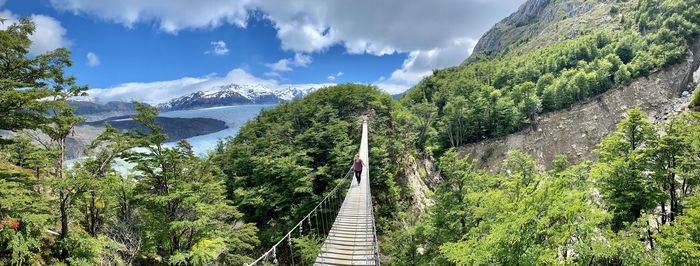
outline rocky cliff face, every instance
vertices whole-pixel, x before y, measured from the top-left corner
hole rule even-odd
[[[436,170],[432,159],[428,157],[422,157],[416,158],[412,156],[404,156],[404,161],[408,164],[402,167],[403,173],[398,181],[403,189],[404,187],[411,198],[411,203],[409,207],[410,212],[417,215],[424,212],[426,208],[434,203],[434,201],[431,197],[430,193],[434,190],[441,180],[441,176]]]
[[[475,47],[471,55],[463,64],[468,64],[507,50],[513,52],[526,51],[564,39],[570,39],[588,31],[602,27],[612,29],[622,25],[616,22],[622,19],[616,12],[610,12],[614,4],[617,9],[631,8],[636,6],[636,0],[632,0],[622,3],[616,3],[612,0],[528,0],[517,11],[501,21],[483,35]]]
[[[578,104],[566,110],[546,114],[540,117],[530,128],[503,138],[471,144],[460,148],[460,153],[477,161],[479,167],[487,168],[494,172],[499,171],[506,152],[512,149],[519,149],[531,155],[544,167],[549,167],[556,154],[563,154],[572,162],[595,158],[593,150],[598,143],[611,132],[615,130],[615,126],[625,114],[626,110],[637,105],[656,122],[660,122],[669,116],[687,107],[692,90],[700,81],[700,39],[691,48],[691,53],[683,63],[655,72],[647,77],[635,80],[629,85],[609,91],[586,102]]]

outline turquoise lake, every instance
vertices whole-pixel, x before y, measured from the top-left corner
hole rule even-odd
[[[241,126],[249,120],[255,117],[263,110],[273,108],[277,104],[270,104],[266,105],[243,105],[216,107],[203,109],[163,112],[158,116],[169,117],[192,118],[200,117],[217,119],[223,121],[227,124],[228,128],[224,130],[204,135],[202,135],[186,139],[193,147],[196,154],[203,155],[208,151],[215,148],[217,143],[221,140],[231,136],[235,136]],[[169,143],[169,145],[174,145],[174,143]]]

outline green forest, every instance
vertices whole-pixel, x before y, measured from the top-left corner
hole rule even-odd
[[[698,1],[670,0],[641,0],[637,1],[613,1],[622,5],[615,10],[621,29],[613,31],[605,29],[595,32],[590,32],[569,40],[562,41],[521,54],[514,54],[507,49],[501,53],[469,65],[436,70],[402,97],[401,102],[414,113],[433,122],[429,128],[423,129],[421,138],[418,142],[419,148],[435,151],[512,133],[525,127],[539,114],[563,109],[614,88],[628,83],[635,78],[646,76],[653,71],[684,60],[690,44],[700,30],[700,11]]]
[[[510,151],[503,163],[504,173],[496,174],[474,168],[474,162],[458,157],[454,149],[447,150],[440,158],[439,167],[444,180],[434,193],[436,202],[420,221],[405,230],[397,230],[388,234],[385,245],[391,255],[391,264],[442,265],[540,265],[563,264],[593,265],[696,265],[700,260],[700,204],[700,198],[696,194],[700,176],[698,171],[700,163],[700,112],[678,115],[661,124],[653,126],[643,112],[633,107],[617,126],[617,130],[599,144],[596,150],[600,160],[572,164],[563,157],[558,157],[553,163],[553,169],[543,172],[537,171],[537,165],[531,157],[519,151]]]
[[[509,151],[499,173],[488,172],[459,154],[459,146],[523,130],[541,114],[563,110],[686,59],[700,31],[700,0],[616,0],[610,5],[619,27],[590,32],[529,51],[508,49],[471,64],[437,70],[397,100],[372,85],[346,84],[327,87],[262,112],[204,156],[197,156],[185,140],[169,147],[163,129],[154,123],[158,110],[134,101],[138,114],[131,118],[148,129],[122,132],[108,126],[85,150],[89,157],[66,168],[66,140],[83,120],[68,103],[72,97],[86,95],[87,88],[65,72],[71,66],[70,51],[62,48],[35,56],[28,54],[35,25],[28,17],[0,31],[0,129],[15,133],[0,140],[0,265],[241,265],[251,262],[276,242],[341,181],[358,147],[363,116],[368,117],[372,195],[383,264],[391,265],[699,265],[700,259],[700,90],[695,91],[690,104],[696,106],[655,125],[638,107],[632,107],[594,151],[597,160],[571,162],[561,155],[544,171],[528,154],[517,150]],[[407,171],[415,157],[434,160],[442,180],[430,195],[435,202],[420,214],[412,213]],[[122,174],[113,165],[123,161],[133,166],[133,170]],[[317,246],[321,239],[297,239],[296,245]]]

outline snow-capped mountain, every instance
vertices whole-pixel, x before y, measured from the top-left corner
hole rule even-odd
[[[280,98],[286,101],[288,101],[296,98],[300,98],[318,89],[315,87],[298,88],[296,87],[287,87],[276,92],[276,95]]]
[[[165,103],[158,105],[158,108],[164,111],[195,109],[220,106],[250,104],[268,104],[279,103],[301,97],[317,89],[313,87],[302,88],[290,87],[278,90],[274,90],[259,84],[228,84],[207,90],[195,92],[190,94],[173,99]]]

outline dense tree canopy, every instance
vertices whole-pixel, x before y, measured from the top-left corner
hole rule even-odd
[[[619,16],[635,18],[621,21],[620,30],[611,31],[607,30],[588,32],[572,39],[560,41],[525,53],[511,53],[509,49],[490,58],[475,62],[468,65],[436,70],[402,97],[401,101],[408,106],[431,104],[438,112],[430,125],[439,132],[435,137],[422,139],[419,148],[426,147],[432,150],[460,146],[467,143],[500,136],[514,132],[532,122],[538,113],[559,110],[618,86],[624,85],[635,78],[647,75],[659,68],[680,62],[688,52],[689,43],[693,41],[700,29],[700,3],[696,0],[640,0],[637,7],[621,10]]]
[[[596,161],[571,165],[562,157],[556,158],[552,171],[538,171],[535,162],[528,156],[518,151],[511,151],[503,163],[503,172],[495,174],[474,168],[474,163],[460,158],[452,148],[441,156],[439,166],[444,180],[434,193],[436,202],[418,223],[406,229],[390,232],[385,239],[386,252],[390,255],[387,265],[414,265],[548,265],[561,263],[583,265],[693,265],[700,262],[700,241],[697,237],[697,212],[698,166],[700,162],[700,150],[697,145],[700,129],[700,112],[677,115],[656,126],[651,125],[643,113],[634,107],[618,125],[616,132],[601,142],[597,150],[600,158]]]
[[[227,198],[224,175],[210,158],[194,157],[190,144],[183,142],[169,149],[163,145],[167,138],[153,122],[157,113],[155,109],[139,105],[139,115],[133,118],[149,131],[119,132],[108,125],[87,149],[87,157],[67,168],[64,157],[67,138],[84,119],[74,115],[74,109],[67,104],[70,97],[82,95],[85,87],[77,86],[74,78],[63,74],[71,64],[68,50],[61,49],[38,55],[29,54],[29,35],[34,32],[34,24],[27,17],[0,32],[0,129],[12,132],[11,137],[0,139],[0,265],[103,265],[160,264],[205,265],[217,264],[234,265],[242,264],[258,243],[255,225],[240,222],[242,215]],[[119,158],[133,164],[136,171],[124,176],[113,167]]]
[[[683,59],[700,29],[700,2],[696,0],[617,1],[609,14],[620,17],[618,30],[590,32],[526,52],[509,50],[469,65],[437,70],[397,101],[373,86],[346,84],[328,87],[263,112],[205,156],[196,156],[187,141],[166,145],[167,137],[154,122],[157,110],[137,103],[138,114],[131,119],[141,124],[143,131],[120,132],[108,125],[86,150],[87,157],[67,167],[64,157],[67,138],[82,120],[67,103],[70,97],[82,94],[86,90],[63,72],[71,64],[68,50],[60,49],[39,55],[28,54],[33,23],[26,18],[0,32],[0,129],[14,133],[0,140],[0,265],[239,265],[249,262],[286,233],[344,177],[358,148],[362,118],[368,118],[370,134],[371,187],[384,264],[395,265],[541,265],[564,264],[597,265],[695,265],[700,263],[700,203],[700,112],[686,111],[655,125],[637,108],[630,109],[614,131],[596,147],[597,160],[572,163],[558,156],[546,172],[522,151],[509,151],[498,174],[475,168],[476,163],[460,156],[459,146],[512,133],[537,120],[538,114],[563,109]],[[419,216],[409,211],[412,200],[410,182],[417,180],[416,158],[435,159],[442,180],[429,196],[435,201]],[[305,250],[317,250],[322,238],[308,236],[288,240]],[[117,166],[128,162],[133,169],[126,174]],[[313,261],[314,251],[299,256],[306,262]],[[691,104],[698,106],[700,92],[695,93]]]
[[[301,99],[282,104],[271,110],[264,110],[260,115],[243,126],[237,136],[223,143],[217,148],[215,160],[228,177],[229,196],[245,215],[246,221],[256,223],[262,232],[261,241],[275,241],[311,209],[348,171],[359,144],[362,117],[368,117],[370,132],[370,160],[372,164],[372,189],[383,192],[373,195],[382,215],[391,216],[398,196],[395,178],[397,172],[395,152],[397,147],[391,114],[396,107],[390,96],[371,86],[345,84],[322,89]]]

